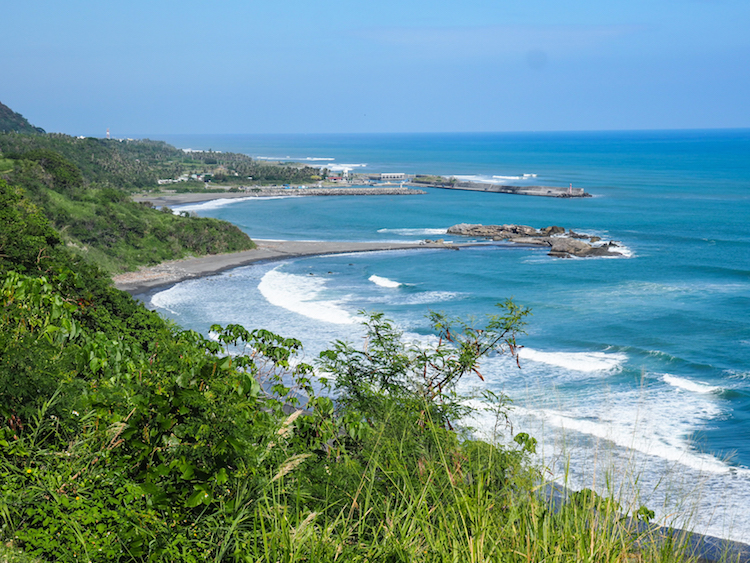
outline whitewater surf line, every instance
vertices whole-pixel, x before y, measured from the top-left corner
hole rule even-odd
[[[438,242],[405,243],[383,242],[338,242],[316,241],[281,241],[255,240],[257,248],[251,250],[165,262],[155,266],[114,276],[113,280],[115,287],[134,295],[189,279],[215,274],[230,269],[263,261],[272,261],[307,256],[383,251],[421,249],[456,249],[463,246],[473,246],[473,244],[450,245]]]

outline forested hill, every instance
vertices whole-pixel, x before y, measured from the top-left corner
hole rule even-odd
[[[13,188],[21,188],[25,197],[39,207],[68,248],[110,273],[132,270],[140,266],[191,256],[253,249],[254,244],[247,235],[231,224],[213,219],[172,215],[130,201],[132,193],[159,189],[159,179],[176,181],[169,187],[178,191],[202,191],[217,184],[225,186],[277,183],[310,183],[321,178],[321,171],[307,166],[259,162],[246,155],[211,151],[183,151],[161,141],[78,137],[57,133],[46,134],[43,129],[32,127],[24,117],[0,103],[0,178]]]
[[[42,213],[57,232],[56,237],[72,252],[110,273],[132,270],[139,266],[192,256],[246,250],[254,247],[252,240],[234,225],[214,219],[173,215],[168,209],[163,212],[131,201],[130,192],[156,186],[156,179],[180,169],[179,157],[184,157],[185,153],[162,142],[144,141],[121,141],[72,137],[65,134],[0,133],[0,181],[7,182],[6,190],[17,190],[23,207],[33,204]],[[0,243],[0,255],[8,254]]]
[[[10,132],[14,131],[22,133],[44,133],[45,131],[41,128],[35,127],[28,122],[28,120],[21,115],[0,102],[0,132]]]
[[[103,186],[132,191],[157,188],[157,179],[175,179],[184,174],[209,175],[214,182],[225,184],[309,183],[320,179],[321,172],[314,168],[289,164],[283,165],[257,161],[246,155],[211,151],[186,152],[161,141],[122,139],[105,139],[86,137],[74,137],[58,133],[42,135],[14,134],[0,134],[0,152],[7,157],[35,157],[42,151],[51,151],[59,154],[79,168],[85,182],[95,182]]]
[[[10,186],[23,190],[23,194],[42,211],[67,247],[110,273],[132,270],[142,265],[148,265],[189,256],[220,253],[251,249],[255,246],[248,236],[233,225],[215,219],[173,215],[168,209],[163,212],[131,201],[126,190],[113,188],[117,184],[116,175],[108,176],[101,166],[92,165],[86,174],[75,164],[57,152],[49,149],[35,149],[22,154],[11,154],[9,158],[0,158],[0,180],[5,180]],[[28,135],[10,134],[18,138],[28,138]],[[103,178],[101,183],[92,179]],[[9,135],[0,135],[0,139]]]

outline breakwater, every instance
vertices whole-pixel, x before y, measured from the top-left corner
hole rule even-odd
[[[582,188],[546,186],[516,186],[478,182],[473,182],[467,181],[423,183],[415,179],[408,185],[413,186],[429,187],[445,189],[502,193],[531,196],[563,198],[583,198],[593,197]]]
[[[245,195],[250,196],[264,197],[273,196],[318,196],[363,195],[423,195],[427,192],[411,187],[392,186],[384,187],[372,186],[374,187],[331,187],[309,188],[254,188],[245,192]]]

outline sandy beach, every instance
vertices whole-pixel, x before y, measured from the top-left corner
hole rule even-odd
[[[254,240],[258,247],[252,250],[164,262],[158,265],[114,276],[113,280],[116,287],[133,295],[144,293],[159,287],[171,285],[187,279],[210,275],[229,269],[263,261],[271,261],[304,256],[392,250],[421,249],[448,249],[455,250],[464,245],[446,244],[434,242],[428,243],[346,242]]]

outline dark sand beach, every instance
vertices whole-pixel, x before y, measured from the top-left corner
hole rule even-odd
[[[114,276],[113,280],[116,287],[133,295],[144,293],[159,287],[170,285],[188,279],[210,275],[229,269],[262,261],[271,261],[304,256],[392,250],[423,249],[455,249],[465,245],[445,244],[437,242],[408,244],[404,243],[372,242],[281,241],[256,240],[257,248],[252,250],[164,262],[158,265]]]
[[[271,261],[304,256],[421,248],[456,249],[459,245],[436,243],[418,243],[356,242],[254,240],[258,247],[252,250],[171,261],[114,276],[113,280],[116,287],[133,295],[144,293],[160,287],[171,285],[187,279],[211,275],[229,269],[262,261]],[[225,193],[195,193],[171,194],[156,196],[135,196],[134,200],[140,202],[150,202],[156,207],[175,206],[221,199],[231,199],[253,197],[258,197],[258,194],[243,192],[237,193],[227,192]]]

